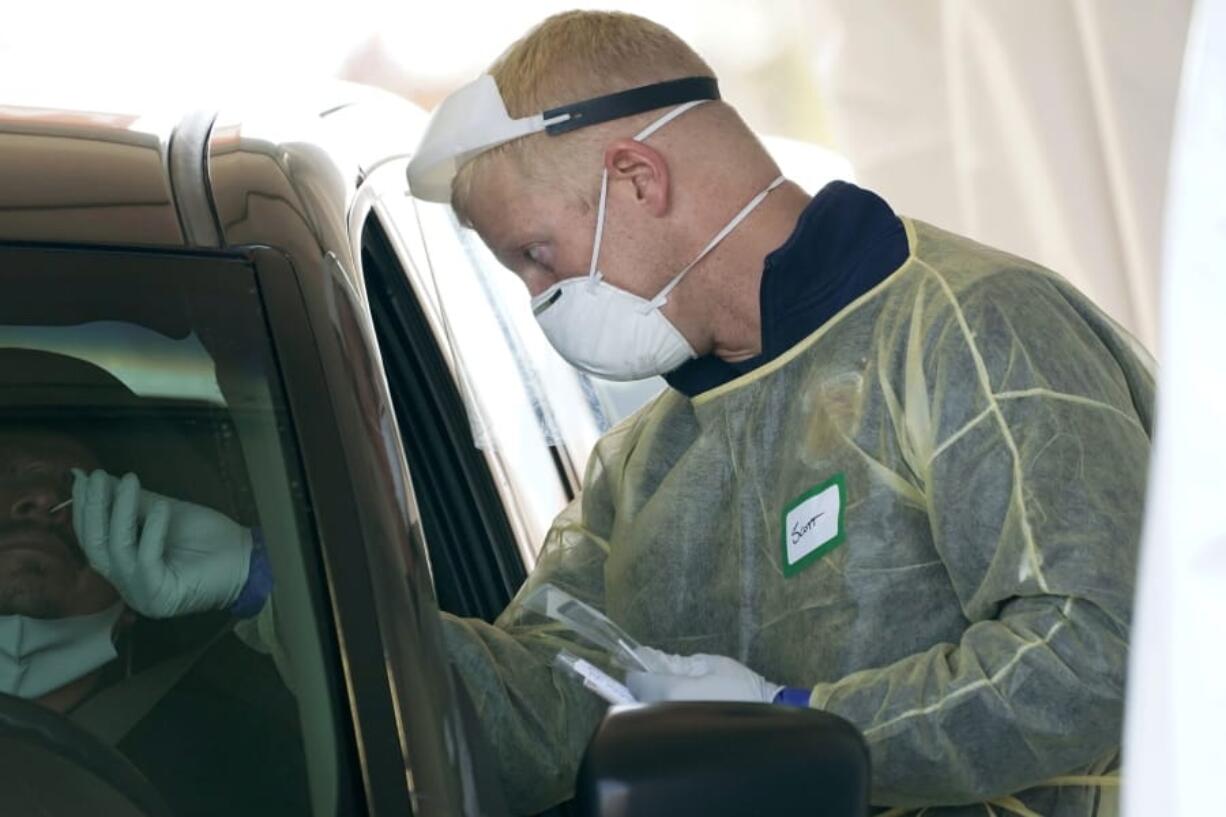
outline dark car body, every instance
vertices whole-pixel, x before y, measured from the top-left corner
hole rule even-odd
[[[120,268],[133,259],[175,260],[190,258],[238,260],[255,271],[298,444],[319,547],[307,557],[318,569],[308,589],[331,625],[319,635],[330,664],[329,690],[343,704],[335,738],[348,749],[340,776],[337,813],[404,814],[494,813],[499,807],[483,800],[469,742],[473,725],[464,723],[440,642],[438,612],[418,511],[398,429],[380,418],[395,417],[368,311],[360,258],[362,229],[371,205],[358,203],[364,181],[396,152],[373,144],[382,133],[396,145],[407,144],[422,118],[411,105],[343,86],[323,101],[263,109],[260,114],[199,110],[157,117],[34,107],[0,107],[0,254],[27,259],[41,254],[71,252],[84,263]],[[377,134],[360,129],[374,120],[381,124]]]

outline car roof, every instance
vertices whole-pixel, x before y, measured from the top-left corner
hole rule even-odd
[[[384,91],[352,83],[331,81],[300,87],[249,88],[227,96],[225,106],[193,105],[189,94],[170,100],[141,100],[116,92],[106,99],[82,98],[71,90],[19,94],[6,91],[0,102],[0,240],[225,250],[262,244],[284,250],[295,261],[312,263],[331,252],[349,276],[357,275],[348,218],[362,180],[383,163],[407,158],[428,116],[411,102]],[[851,167],[844,159],[816,145],[769,137],[763,139],[788,176],[813,193],[832,178],[851,178]]]
[[[105,99],[82,99],[70,92],[9,93],[0,102],[0,240],[163,246],[228,246],[220,228],[211,237],[192,227],[212,196],[246,199],[249,190],[216,189],[213,163],[223,155],[230,164],[248,153],[279,161],[248,163],[256,175],[229,176],[224,184],[276,186],[267,176],[286,175],[285,159],[293,155],[297,171],[310,164],[319,173],[346,181],[330,195],[350,196],[363,176],[380,163],[408,152],[426,115],[406,100],[373,88],[337,81],[304,88],[250,89],[221,107],[193,106],[180,100],[130,101],[117,94]],[[308,198],[307,205],[334,211],[347,203]]]

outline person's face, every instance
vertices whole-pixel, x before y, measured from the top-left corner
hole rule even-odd
[[[71,496],[72,467],[89,471],[100,466],[90,451],[66,435],[40,432],[32,433],[0,433],[0,615],[22,615],[39,618],[57,618],[101,612],[119,599],[113,587],[90,567],[73,531],[71,506],[52,510]]]
[[[573,190],[556,189],[525,178],[511,161],[501,160],[489,163],[474,182],[469,212],[474,228],[499,261],[521,279],[533,297],[559,281],[589,274],[598,209],[584,204]],[[642,297],[652,298],[675,271],[671,249],[661,236],[666,227],[657,201],[645,203],[639,196],[642,188],[615,171],[611,176],[598,266],[607,281]],[[597,162],[587,169],[593,189],[598,189],[602,166]]]

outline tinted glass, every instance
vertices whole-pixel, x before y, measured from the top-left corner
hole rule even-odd
[[[0,474],[0,642],[0,691],[26,699],[102,735],[150,781],[177,815],[331,814],[337,810],[338,757],[333,703],[309,507],[253,270],[242,259],[3,249],[0,259]],[[80,544],[96,534],[105,519],[108,548],[131,547],[170,588],[161,594],[186,609],[152,615],[137,587],[101,565]],[[98,516],[77,513],[73,506],[75,470],[138,478],[139,502],[130,514],[121,508],[118,485]],[[158,496],[172,499],[160,559],[145,543],[157,535],[151,510]],[[52,645],[38,655],[34,642]]]

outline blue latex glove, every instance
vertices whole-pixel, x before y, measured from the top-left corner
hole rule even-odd
[[[239,597],[247,581],[253,549],[252,532],[215,510],[142,490],[135,474],[118,479],[99,469],[88,475],[74,468],[73,499],[73,523],[76,535],[92,567],[115,587],[129,607],[146,616],[161,618],[228,607]]]
[[[683,656],[666,653],[644,646],[637,651],[648,665],[657,669],[651,672],[632,671],[627,674],[626,683],[637,700],[647,703],[665,701],[737,701],[771,703],[784,688],[767,680],[741,663],[724,656],[701,654]]]

